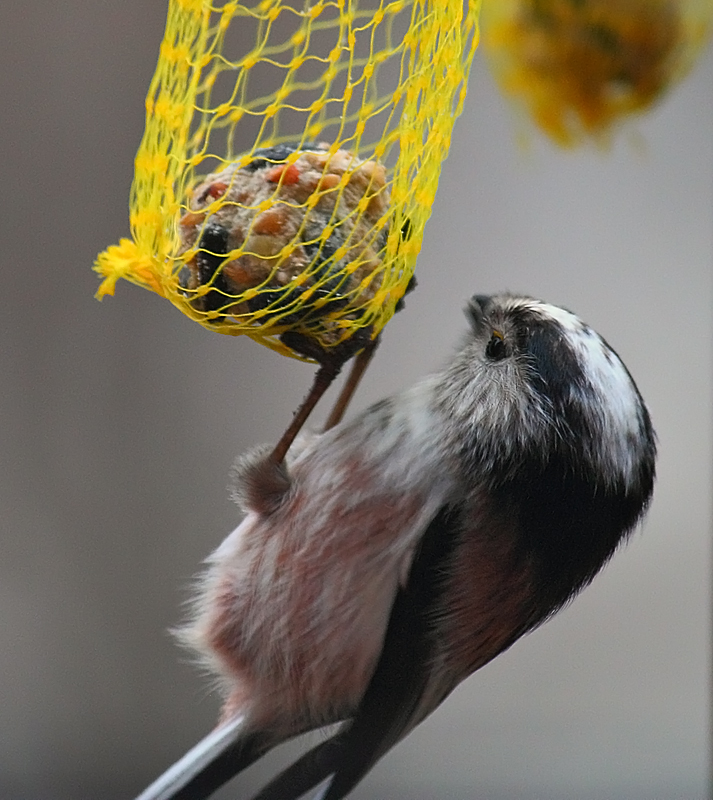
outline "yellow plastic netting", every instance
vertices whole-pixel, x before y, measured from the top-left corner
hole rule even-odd
[[[502,89],[522,106],[540,129],[560,145],[569,146],[591,139],[604,141],[614,125],[631,114],[646,110],[686,73],[709,37],[713,18],[713,0],[485,0],[483,14],[484,45]]]
[[[276,338],[286,330],[296,330],[328,348],[362,329],[375,336],[390,319],[411,278],[435,194],[442,160],[446,157],[453,123],[463,104],[469,67],[478,41],[479,0],[375,0],[369,5],[350,0],[265,0],[253,5],[236,2],[213,4],[204,0],[170,0],[166,30],[147,100],[146,130],[137,154],[130,206],[131,240],[125,239],[99,255],[95,269],[104,277],[97,296],[112,294],[120,277],[157,292],[199,323],[228,335],[245,334],[288,355],[296,355]]]

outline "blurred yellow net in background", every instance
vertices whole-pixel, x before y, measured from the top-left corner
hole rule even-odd
[[[615,124],[630,114],[646,110],[688,71],[710,34],[713,11],[713,0],[485,0],[483,15],[484,45],[502,89],[524,108],[539,128],[560,145],[569,146],[591,138],[603,140]]]
[[[104,277],[97,296],[112,294],[120,277],[165,296],[190,318],[224,334],[245,334],[288,355],[295,355],[276,338],[286,330],[299,331],[327,349],[364,328],[373,337],[386,325],[409,284],[435,194],[442,160],[447,156],[453,122],[462,108],[470,64],[478,41],[479,0],[374,0],[362,6],[355,0],[265,0],[251,5],[233,1],[215,5],[205,0],[170,0],[165,35],[146,103],[146,130],[137,154],[130,204],[131,240],[125,239],[99,255],[95,269]]]

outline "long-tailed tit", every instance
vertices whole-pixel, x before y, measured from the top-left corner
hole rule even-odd
[[[281,465],[263,451],[244,458],[239,467],[239,491],[247,517],[213,554],[183,638],[199,651],[222,679],[226,698],[220,726],[142,794],[140,800],[202,799],[278,743],[310,729],[344,720],[341,729],[278,776],[257,797],[261,800],[293,800],[328,778],[323,800],[344,798],[381,756],[433,711],[460,682],[551,616],[589,583],[641,518],[653,491],[656,445],[649,415],[629,372],[607,342],[570,312],[530,298],[505,295],[472,298],[468,310],[471,331],[443,370],[322,434],[299,440]]]

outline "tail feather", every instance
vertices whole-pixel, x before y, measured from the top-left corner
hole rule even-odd
[[[338,769],[343,753],[347,730],[343,729],[329,739],[311,749],[283,771],[267,784],[252,800],[296,800],[311,789],[316,787]]]
[[[217,728],[199,742],[138,796],[135,800],[205,800],[221,786],[266,753],[274,744],[263,735],[246,733],[247,721],[246,716],[240,716]]]

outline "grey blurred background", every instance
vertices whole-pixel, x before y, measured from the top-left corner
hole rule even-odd
[[[212,727],[219,701],[169,637],[200,561],[240,519],[226,492],[229,468],[237,453],[256,443],[275,440],[312,379],[312,368],[283,358],[246,339],[223,337],[203,330],[156,296],[125,283],[101,305],[92,298],[98,282],[89,268],[97,252],[127,233],[127,201],[135,152],[143,127],[143,102],[162,34],[166,6],[156,0],[27,2],[0,8],[1,203],[0,482],[0,800],[126,800]],[[691,76],[649,116],[618,138],[611,150],[562,153],[533,135],[527,152],[517,147],[513,117],[477,56],[465,111],[459,120],[419,262],[419,289],[391,325],[354,408],[403,387],[444,360],[464,328],[461,310],[468,295],[518,289],[569,306],[599,329],[622,354],[649,404],[660,436],[659,480],[652,512],[629,546],[570,608],[467,681],[446,704],[379,765],[353,796],[387,800],[703,800],[708,797],[708,725],[710,649],[713,182],[713,59],[710,50]],[[219,795],[238,800],[261,780],[259,768]]]

